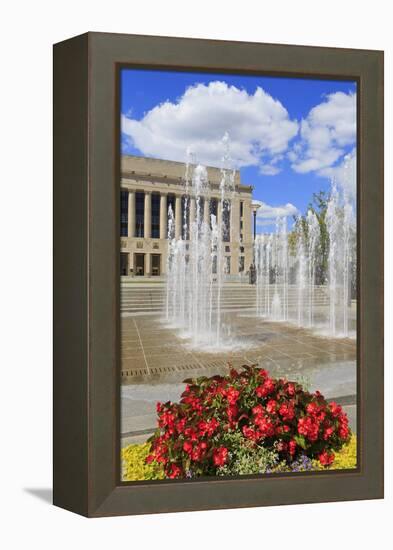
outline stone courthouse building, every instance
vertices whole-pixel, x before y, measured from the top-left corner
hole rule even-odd
[[[123,155],[121,159],[120,235],[121,245],[120,272],[122,276],[133,276],[144,277],[165,276],[167,260],[168,238],[168,210],[171,205],[175,220],[175,238],[188,237],[182,234],[185,202],[185,189],[184,185],[185,167],[184,163],[141,157]],[[240,171],[235,172],[235,192],[231,200],[231,218],[226,221],[229,231],[224,235],[227,270],[232,279],[248,270],[253,258],[252,214],[251,210],[252,194],[252,186],[241,184],[240,179]],[[204,221],[210,223],[210,214],[215,214],[219,224],[222,216],[221,210],[219,185],[221,178],[220,168],[207,167],[210,189],[209,199],[202,199]],[[191,197],[189,210],[190,222],[195,216],[195,198]]]

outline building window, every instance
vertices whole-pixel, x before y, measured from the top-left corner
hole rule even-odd
[[[244,272],[245,264],[245,260],[244,256],[240,256],[239,259],[239,271],[240,273]]]
[[[244,254],[242,253],[244,253],[244,248],[242,245],[240,248],[240,253]]]
[[[240,230],[243,230],[243,220],[240,220]]]
[[[244,234],[240,233],[240,242],[243,242],[243,235]]]
[[[225,264],[225,272],[226,274],[230,274],[230,260],[231,260],[230,256],[226,256],[225,259],[226,263]]]
[[[226,200],[223,201],[222,216],[222,238],[224,242],[229,242],[230,240],[230,202]]]
[[[160,195],[157,193],[153,193],[151,200],[151,238],[160,238]]]
[[[169,213],[171,212],[172,219],[174,220],[175,214],[175,202],[176,198],[174,194],[168,194],[167,199],[167,214],[168,212],[167,219],[167,227],[166,238],[167,238],[169,230],[169,223],[170,217]],[[173,223],[172,232],[172,237],[176,236],[175,235],[175,228]]]
[[[144,237],[144,208],[145,194],[142,192],[136,192],[135,195],[135,237]]]
[[[120,202],[120,235],[124,237],[128,236],[128,191],[121,191]]]
[[[189,240],[189,232],[190,210],[190,197],[188,196],[183,196],[182,199],[182,236],[183,240]]]
[[[244,205],[243,201],[240,201],[240,217],[243,217],[243,203]]]
[[[230,246],[225,246],[225,251],[226,253],[230,253]]]
[[[218,206],[217,199],[214,199],[214,198],[210,200],[210,228],[211,226],[211,217],[213,214],[216,218],[216,222],[217,220],[217,212]]]

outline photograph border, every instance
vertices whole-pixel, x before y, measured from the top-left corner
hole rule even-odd
[[[383,497],[383,52],[359,50],[96,33],[89,33],[55,45],[54,50],[54,504],[88,516],[135,514],[375,498]],[[119,72],[123,67],[340,80],[355,80],[357,84],[357,176],[358,180],[357,223],[358,233],[357,400],[358,466],[356,470],[222,478],[126,482],[120,482],[120,343],[119,200],[120,162]]]

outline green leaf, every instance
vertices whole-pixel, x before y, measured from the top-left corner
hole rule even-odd
[[[305,450],[306,448],[307,450],[307,444],[305,439],[303,435],[295,435],[294,438],[296,442],[299,446]]]

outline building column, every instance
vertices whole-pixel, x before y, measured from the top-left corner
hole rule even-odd
[[[245,249],[245,271],[247,271],[253,260],[253,231],[252,218],[251,199],[245,199],[243,202],[243,245]]]
[[[129,191],[128,196],[128,237],[134,237],[135,235],[135,192],[133,191]]]
[[[182,198],[181,195],[176,195],[175,204],[175,238],[177,239],[181,238],[182,234],[182,207],[181,202]]]
[[[231,273],[235,275],[239,274],[239,254],[240,232],[240,204],[238,199],[233,198],[231,202],[230,223],[230,229],[231,269]]]
[[[144,213],[144,237],[146,238],[150,238],[151,236],[151,192],[147,192],[145,191]]]
[[[146,253],[145,256],[145,276],[150,277],[151,275],[151,255],[150,253]]]
[[[166,194],[161,192],[160,199],[160,239],[166,239],[167,237],[167,196]]]

